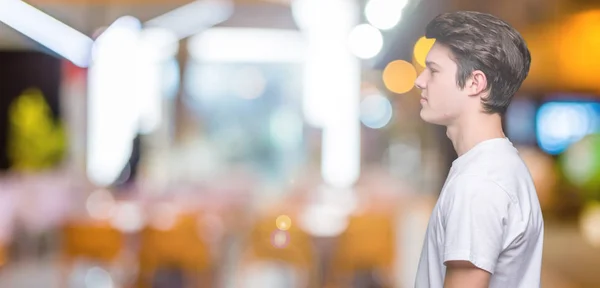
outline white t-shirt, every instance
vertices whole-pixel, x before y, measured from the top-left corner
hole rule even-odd
[[[536,191],[529,171],[511,142],[505,138],[497,138],[482,142],[454,161],[437,203],[430,217],[416,277],[415,288],[439,288],[443,287],[446,270],[445,262],[455,260],[469,261],[479,268],[491,272],[490,288],[525,288],[540,287],[540,281],[544,228],[544,223]]]

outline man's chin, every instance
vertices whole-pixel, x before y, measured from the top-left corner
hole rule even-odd
[[[431,116],[433,115],[428,115],[428,113],[423,109],[421,109],[420,113],[420,117],[423,121],[427,123],[436,125],[440,125],[444,126],[445,124],[443,120],[442,119],[438,119],[434,117]]]
[[[425,122],[429,123],[434,124],[432,123],[431,122],[430,116],[429,118],[426,111],[424,110],[426,109],[421,109],[420,114],[420,118]]]

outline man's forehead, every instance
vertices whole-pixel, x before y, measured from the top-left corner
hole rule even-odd
[[[436,42],[432,47],[429,52],[426,58],[426,63],[429,63],[434,65],[443,66],[446,64],[453,63],[451,56],[451,50],[445,46],[441,45]]]

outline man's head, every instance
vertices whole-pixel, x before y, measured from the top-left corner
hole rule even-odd
[[[422,104],[421,117],[428,122],[441,125],[450,125],[457,119],[466,114],[475,113],[496,114],[503,115],[516,91],[520,88],[529,71],[531,59],[527,46],[521,35],[507,23],[491,15],[477,12],[461,11],[439,15],[427,25],[425,36],[436,40],[426,59],[427,66],[414,83],[422,90]]]

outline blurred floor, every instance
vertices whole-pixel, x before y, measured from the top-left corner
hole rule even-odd
[[[589,288],[600,287],[600,279],[598,271],[600,264],[600,252],[589,245],[582,238],[575,225],[566,224],[547,223],[546,228],[544,267],[542,281],[544,288]],[[42,260],[11,264],[0,273],[0,288],[37,288],[41,287],[50,288],[59,287],[58,268],[57,262],[51,258]],[[84,271],[72,274],[71,279],[81,279],[83,275]]]
[[[50,288],[58,288],[59,278],[59,269],[54,260],[50,259],[45,259],[37,262],[30,261],[22,263],[15,263],[5,268],[0,275],[0,288],[37,288],[41,287]]]

